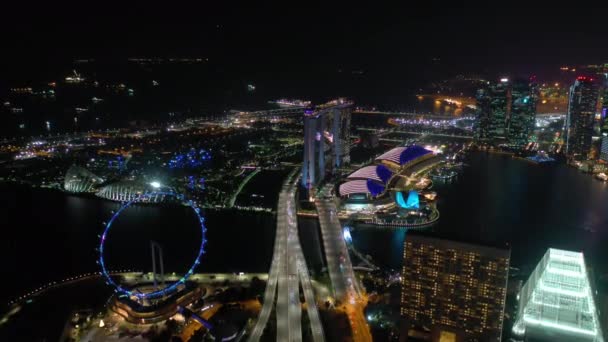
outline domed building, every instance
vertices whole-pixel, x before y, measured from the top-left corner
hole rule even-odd
[[[146,183],[138,181],[127,180],[125,181],[121,181],[104,186],[96,195],[97,196],[105,199],[124,202],[133,200],[145,193],[156,193],[160,191],[170,191],[170,187],[165,187],[156,182]],[[165,196],[161,194],[156,194],[146,198],[141,202],[157,203],[165,201]]]
[[[338,193],[342,199],[342,205],[344,210],[355,212],[370,212],[381,211],[395,207],[395,203],[393,197],[388,195],[389,189],[393,189],[400,178],[399,175],[410,168],[435,156],[433,152],[417,145],[402,147],[396,147],[384,153],[375,159],[375,164],[366,166],[350,174],[338,188]]]
[[[64,190],[70,192],[75,193],[79,193],[94,192],[104,181],[102,178],[94,174],[88,170],[80,166],[72,165],[68,170],[64,178]]]
[[[379,156],[375,159],[376,163],[385,165],[394,170],[404,169],[419,163],[433,157],[434,156],[433,152],[417,145],[412,145],[405,147],[396,147]]]

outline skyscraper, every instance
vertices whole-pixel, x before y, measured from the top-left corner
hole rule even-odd
[[[510,113],[508,113],[508,125],[507,142],[509,146],[520,148],[526,147],[534,131],[536,114],[536,106],[538,97],[536,84],[525,81],[517,80],[511,86],[511,94],[510,98],[511,104]]]
[[[480,142],[485,143],[495,144],[505,137],[507,125],[506,124],[507,114],[510,104],[507,97],[509,92],[509,86],[508,79],[504,78],[498,83],[494,84],[490,84],[486,87],[479,90],[476,97],[478,109],[475,131],[475,139]]]
[[[600,160],[608,163],[608,133],[602,133],[604,134],[602,137],[600,153]]]
[[[604,76],[604,84],[602,94],[602,98],[601,115],[602,125],[600,131],[601,135],[600,160],[608,163],[608,74]]]
[[[519,293],[519,309],[513,329],[513,333],[528,340],[557,342],[562,341],[603,342],[602,330],[597,311],[594,298],[595,292],[589,279],[583,253],[553,249],[549,249],[536,267]]]
[[[579,76],[570,88],[568,110],[566,124],[566,153],[573,157],[586,158],[591,150],[594,120],[599,93],[598,86],[594,79],[586,76]]]
[[[486,87],[478,91],[477,97],[478,115],[475,130],[475,139],[481,143],[487,143],[495,145],[504,142],[511,147],[518,148],[525,147],[533,133],[536,113],[537,91],[535,84],[522,80],[511,82],[506,78],[502,78],[499,83],[490,84]]]
[[[467,341],[473,339],[481,341],[500,341],[501,337],[506,296],[510,256],[510,249],[505,249],[458,242],[431,237],[420,233],[408,232],[405,240],[402,279],[401,312],[406,327],[402,334],[420,337],[429,338],[434,341]],[[425,331],[430,328],[430,334]]]
[[[301,182],[302,186],[310,190],[329,174],[333,174],[341,167],[350,163],[350,127],[352,103],[343,99],[338,99],[305,111],[304,118],[304,157]]]

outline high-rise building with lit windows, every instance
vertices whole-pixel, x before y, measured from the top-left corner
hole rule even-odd
[[[601,160],[608,163],[608,133],[602,133],[604,134],[602,137],[600,153],[600,160]]]
[[[602,125],[600,131],[601,135],[600,158],[603,162],[608,162],[608,74],[605,74],[604,85],[602,93],[602,97],[601,114]],[[605,65],[608,67],[608,64]]]
[[[538,96],[537,84],[522,80],[517,80],[512,83],[510,91],[511,91],[510,98],[511,103],[510,110],[508,117],[507,144],[512,147],[517,148],[523,148],[529,143],[530,139],[534,132],[536,113],[536,107]]]
[[[503,327],[503,315],[505,306],[510,256],[510,249],[459,242],[429,236],[422,233],[408,231],[405,241],[402,277],[401,312],[404,323],[403,335],[435,341],[500,341]]]
[[[344,99],[338,99],[305,111],[304,118],[304,159],[302,169],[301,185],[307,189],[311,189],[329,174],[333,174],[341,167],[350,163],[350,127],[352,103]]]
[[[595,292],[589,277],[583,253],[554,249],[549,249],[531,274],[519,293],[519,308],[516,321],[513,327],[513,333],[517,336],[526,338],[526,340],[560,342],[572,341],[589,342],[604,342],[602,329],[595,300]]]
[[[527,144],[531,135],[533,134],[536,114],[536,106],[538,95],[535,83],[524,80],[511,81],[506,77],[495,83],[491,83],[477,92],[477,100],[478,113],[474,131],[476,141],[483,143],[495,144],[504,143],[514,148],[524,148]]]
[[[599,97],[599,88],[597,83],[593,78],[584,76],[579,76],[570,88],[568,110],[566,122],[566,153],[571,156],[586,159],[591,150],[592,142],[594,120]]]
[[[478,110],[474,131],[476,140],[483,143],[488,143],[495,144],[500,140],[505,138],[507,129],[507,112],[511,101],[508,101],[509,87],[508,79],[504,78],[499,83],[486,85],[488,86],[479,90],[476,97]]]

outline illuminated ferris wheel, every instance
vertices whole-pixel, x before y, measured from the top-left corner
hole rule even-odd
[[[101,274],[105,279],[107,284],[113,287],[117,293],[131,297],[134,296],[139,299],[151,299],[163,297],[175,291],[180,285],[185,284],[186,280],[191,276],[200,263],[202,257],[205,252],[204,248],[206,244],[206,229],[201,211],[192,200],[184,201],[183,195],[177,194],[171,191],[155,191],[142,194],[131,200],[123,204],[113,215],[105,226],[103,233],[100,237],[98,263],[101,268]],[[154,198],[156,196],[173,197],[188,205],[194,212],[198,221],[201,233],[201,240],[199,250],[193,263],[185,274],[177,281],[163,288],[150,292],[145,293],[128,289],[113,280],[106,266],[104,258],[104,247],[110,231],[114,222],[121,214],[126,209],[135,203],[148,202],[150,198]]]

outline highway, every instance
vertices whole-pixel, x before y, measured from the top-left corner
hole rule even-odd
[[[302,306],[300,302],[299,284],[302,283],[313,339],[316,342],[324,341],[324,335],[307,267],[301,247],[298,235],[298,230],[295,197],[297,186],[296,169],[288,178],[281,190],[277,207],[277,229],[272,263],[264,298],[263,306],[258,319],[250,334],[249,341],[259,341],[268,322],[269,317],[274,305],[274,298],[276,292],[277,341],[302,341],[302,328],[301,324]]]
[[[285,215],[277,215],[277,227],[274,246],[273,257],[264,296],[263,306],[257,321],[249,337],[249,341],[259,341],[267,324],[270,314],[274,306],[274,302],[278,283],[279,274],[279,270],[283,261],[283,240],[285,240],[286,234],[286,230],[281,228],[285,219]],[[284,184],[281,192],[277,210],[279,212],[284,211],[284,201],[281,201],[281,196],[288,188],[288,184]]]
[[[351,296],[358,296],[360,292],[354,274],[345,242],[344,243],[342,228],[337,215],[337,209],[333,197],[328,196],[321,198],[317,198],[315,202],[321,229],[328,270],[334,291],[334,297],[342,301],[349,300]]]
[[[255,175],[261,171],[261,169],[260,168],[256,168],[253,172],[246,176],[240,184],[239,186],[231,197],[228,203],[227,207],[230,208],[234,207],[236,199],[244,187]]]
[[[352,331],[354,341],[372,341],[371,333],[364,314],[364,309],[366,305],[366,299],[360,288],[353,269],[346,244],[343,237],[342,227],[338,218],[335,198],[331,193],[332,184],[329,184],[324,187],[315,201],[316,207],[321,228],[323,242],[329,275],[331,280],[335,298],[343,304],[343,308],[348,316]]]
[[[300,304],[298,266],[297,250],[300,246],[297,228],[297,217],[295,214],[295,187],[291,186],[283,200],[286,202],[286,206],[287,242],[286,246],[289,253],[286,253],[285,257],[287,261],[287,270],[286,274],[287,280],[287,297],[288,309],[287,313],[288,321],[288,341],[302,341],[301,320],[302,309]],[[277,310],[277,317],[283,315],[281,311]],[[281,289],[281,283],[278,288]]]
[[[462,135],[450,134],[435,132],[425,131],[423,132],[419,131],[415,131],[399,130],[395,128],[389,129],[385,129],[371,128],[361,127],[356,130],[363,131],[368,131],[378,133],[381,141],[388,141],[401,142],[405,139],[400,139],[382,138],[381,136],[387,135],[390,133],[405,134],[418,135],[422,135],[453,138],[472,139],[474,135]]]

